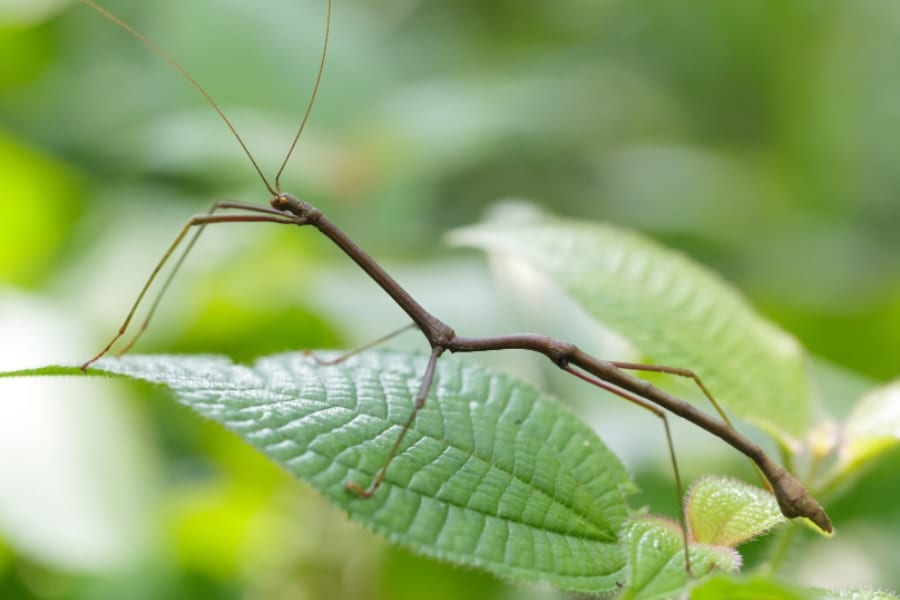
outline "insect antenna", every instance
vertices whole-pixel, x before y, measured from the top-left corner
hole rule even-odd
[[[79,0],[84,4],[97,12],[137,39],[164,60],[183,76],[203,97],[222,119],[238,142],[267,189],[274,196],[278,194],[270,184],[248,148],[236,129],[220,107],[197,81],[176,61],[163,50],[130,25],[109,11],[92,0]],[[330,0],[329,1],[329,17],[330,15]]]
[[[312,92],[305,111],[297,131],[278,171],[275,178],[275,189],[280,193],[280,177],[285,169],[302,133],[310,115],[316,99],[324,69],[330,35],[330,29],[332,17],[332,0],[328,0],[324,38],[321,56]]]

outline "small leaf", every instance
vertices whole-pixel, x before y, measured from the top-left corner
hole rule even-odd
[[[714,396],[741,417],[753,421],[789,445],[806,433],[812,421],[812,390],[805,353],[796,340],[757,314],[733,287],[681,254],[630,231],[602,224],[590,224],[549,218],[533,223],[489,223],[455,231],[450,237],[454,243],[478,247],[521,259],[562,287],[593,317],[619,331],[632,342],[643,355],[660,364],[692,369],[703,379]]]
[[[853,471],[900,443],[900,380],[874,390],[863,397],[852,410],[845,427],[844,440],[840,457],[842,470]]]
[[[620,600],[648,600],[670,598],[688,585],[694,578],[686,571],[684,555],[684,542],[681,529],[676,523],[660,518],[648,517],[634,520],[627,525],[624,538],[628,548],[628,586]],[[694,576],[701,576],[716,568],[735,572],[741,565],[740,555],[730,548],[691,543],[690,548],[691,569]]]
[[[712,577],[696,586],[690,593],[690,600],[816,600],[822,597],[821,592],[792,586],[762,577],[743,578],[721,574]]]
[[[410,413],[427,362],[421,355],[371,351],[336,366],[322,367],[300,354],[285,354],[260,360],[252,367],[236,365],[221,357],[136,356],[98,361],[97,371],[119,374],[169,386],[179,401],[227,427],[348,512],[350,517],[396,542],[421,553],[459,564],[480,567],[506,578],[550,583],[565,589],[592,592],[612,591],[623,578],[624,557],[617,538],[627,518],[624,498],[634,487],[618,460],[587,427],[559,403],[522,382],[446,356],[439,361],[432,392],[389,469],[385,481],[370,500],[361,499],[343,487],[348,482],[369,485]]]
[[[779,508],[774,496],[764,490],[734,479],[718,477],[705,477],[694,483],[687,495],[686,506],[686,514],[689,531],[693,540],[711,545],[734,547],[764,533],[770,529],[786,521]]]

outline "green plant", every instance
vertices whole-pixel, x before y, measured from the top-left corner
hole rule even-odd
[[[768,493],[729,479],[707,478],[694,483],[685,501],[694,579],[684,569],[680,525],[629,509],[626,498],[635,488],[623,466],[596,436],[561,404],[522,382],[459,359],[441,358],[430,395],[388,473],[384,484],[369,501],[347,491],[345,482],[374,477],[409,412],[427,359],[419,354],[373,351],[336,366],[321,366],[302,354],[273,355],[248,368],[219,357],[138,356],[98,361],[97,371],[166,385],[180,402],[231,429],[271,459],[311,485],[357,520],[393,541],[438,559],[483,568],[511,580],[548,582],[573,592],[607,592],[626,586],[622,598],[666,598],[691,590],[692,598],[714,597],[724,585],[733,598],[766,587],[785,596],[829,598],[829,592],[790,588],[768,577],[703,580],[714,569],[737,572],[742,560],[733,547],[785,522]],[[832,494],[898,441],[897,383],[866,394],[846,421],[834,425],[841,433],[826,438],[805,353],[796,341],[756,314],[735,290],[681,255],[630,232],[608,226],[546,218],[516,225],[489,223],[453,233],[452,240],[518,257],[556,283],[594,317],[626,334],[644,355],[655,361],[693,366],[728,410],[768,432],[790,465],[805,459],[812,466],[807,481],[814,493]],[[793,538],[796,523],[774,533],[782,538],[765,568],[772,570]],[[7,375],[75,373],[77,368],[52,367]]]

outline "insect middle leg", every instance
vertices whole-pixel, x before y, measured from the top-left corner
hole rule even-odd
[[[318,366],[333,366],[341,363],[349,358],[392,339],[409,330],[417,328],[416,323],[409,323],[385,335],[343,353],[335,358],[327,360],[319,357],[311,350],[304,351],[304,354],[310,357]]]
[[[383,481],[389,466],[397,454],[403,439],[414,423],[419,411],[423,408],[434,378],[436,362],[444,351],[443,347],[434,347],[428,362],[421,382],[419,391],[414,401],[413,409],[394,442],[385,461],[377,473],[371,484],[366,489],[354,482],[345,482],[345,487],[362,498],[370,498]]]

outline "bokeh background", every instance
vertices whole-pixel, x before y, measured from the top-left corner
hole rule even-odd
[[[900,4],[889,0],[632,2],[628,1],[336,0],[331,51],[314,116],[282,181],[285,188],[321,207],[441,317],[469,334],[531,329],[568,338],[599,354],[634,359],[624,341],[586,321],[564,297],[474,252],[446,247],[441,234],[486,217],[522,212],[524,203],[556,214],[615,223],[640,230],[718,271],[816,355],[823,400],[840,417],[865,387],[897,377],[900,361],[900,75],[895,57],[900,31]],[[558,598],[555,590],[509,586],[486,575],[421,559],[372,536],[219,427],[198,419],[157,389],[75,378],[0,383],[0,598],[188,598]],[[267,194],[227,130],[196,92],[157,56],[82,4],[65,0],[0,0],[0,368],[83,362],[114,332],[145,276],[186,219],[219,198],[265,202]],[[242,362],[280,350],[358,345],[404,323],[403,314],[336,251],[312,232],[247,225],[210,228],[136,351],[225,353]],[[106,4],[172,54],[221,103],[270,177],[278,167],[311,89],[323,32],[324,0],[106,0]],[[786,578],[812,585],[900,588],[900,453],[895,451],[841,495],[825,499],[840,534],[828,542],[809,533],[783,566]],[[671,514],[676,510],[663,441],[655,419],[565,379],[530,356],[476,357],[552,390],[587,418],[633,471],[644,491],[632,504]],[[745,464],[703,433],[682,425],[675,436],[687,480],[709,472],[751,477]],[[749,565],[766,559],[764,539],[747,549]],[[392,345],[425,349],[410,334]]]

